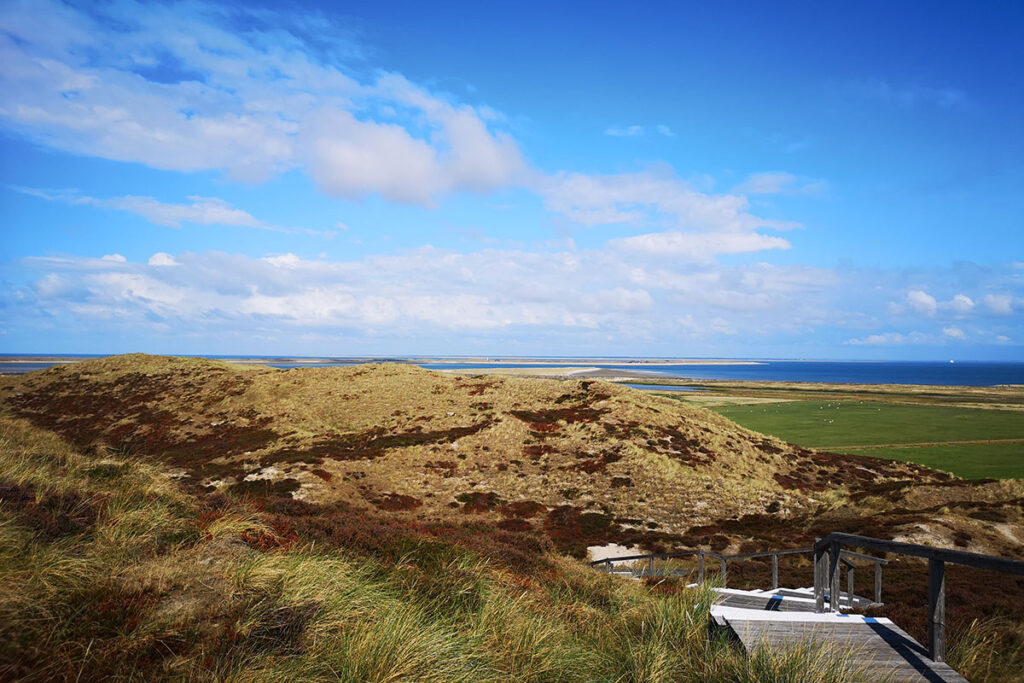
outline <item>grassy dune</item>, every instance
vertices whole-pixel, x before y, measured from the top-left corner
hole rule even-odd
[[[1024,478],[1024,417],[1019,412],[946,406],[853,401],[798,401],[766,405],[718,407],[715,411],[746,427],[809,447],[856,453],[907,461],[950,472],[965,478]]]
[[[706,635],[710,593],[663,583],[651,588],[607,576],[555,555],[544,555],[534,573],[517,573],[437,537],[408,538],[374,555],[308,543],[241,501],[226,498],[209,501],[189,495],[151,463],[116,456],[84,457],[54,436],[5,419],[0,430],[0,679],[52,680],[429,681],[846,681],[858,678],[834,652],[802,647],[784,654],[762,652],[748,659],[726,641]]]
[[[708,595],[668,584],[646,587],[598,575],[568,556],[583,558],[589,546],[612,542],[655,550],[698,547],[728,553],[802,546],[833,530],[1017,557],[1024,556],[1024,482],[969,482],[907,463],[811,450],[751,431],[710,411],[599,381],[462,377],[393,364],[283,371],[207,361],[138,355],[101,359],[0,380],[0,645],[1,679],[183,678],[400,680],[843,680],[837,663],[819,651],[746,658],[705,635]],[[1021,665],[1023,579],[970,571],[949,572],[950,624],[998,654],[981,680],[999,681],[998,668]],[[926,634],[921,566],[894,562],[886,569],[886,611],[919,640]],[[730,568],[730,586],[763,585],[766,575]]]

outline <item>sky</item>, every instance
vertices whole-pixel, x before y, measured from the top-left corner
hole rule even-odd
[[[124,353],[295,355],[543,355],[931,360],[1024,360],[1024,4],[1017,2],[645,2],[494,2],[269,3],[0,1],[0,353]]]

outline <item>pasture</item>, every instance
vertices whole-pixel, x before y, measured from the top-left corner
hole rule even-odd
[[[747,428],[777,437],[802,446],[902,460],[946,471],[967,479],[996,478],[1024,478],[1024,416],[1020,412],[935,405],[916,405],[870,401],[838,401],[800,401],[753,405],[717,406],[715,411]]]

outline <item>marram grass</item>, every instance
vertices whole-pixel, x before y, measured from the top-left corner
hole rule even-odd
[[[534,578],[518,576],[456,546],[428,540],[394,561],[280,539],[258,513],[226,500],[217,508],[190,496],[150,463],[111,456],[101,461],[79,455],[56,438],[15,421],[0,422],[0,679],[149,681],[153,680],[304,681],[830,681],[859,680],[838,653],[806,645],[779,654],[763,650],[749,657],[707,631],[711,592],[668,584],[650,587],[598,573],[569,558],[550,557],[550,568]]]

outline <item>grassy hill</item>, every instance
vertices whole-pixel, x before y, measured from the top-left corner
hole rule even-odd
[[[68,667],[100,672],[109,652],[128,652],[116,675],[281,678],[423,678],[435,666],[438,679],[637,680],[742,680],[758,667],[789,666],[779,660],[750,663],[716,650],[722,670],[701,669],[701,648],[716,647],[673,612],[699,613],[708,598],[665,584],[653,592],[612,582],[563,557],[609,542],[658,549],[702,547],[731,552],[801,545],[833,529],[1024,557],[1024,483],[970,482],[906,463],[813,451],[752,432],[708,411],[602,382],[451,376],[397,364],[288,370],[240,367],[204,360],[132,355],[95,360],[0,380],[0,492],[5,624],[22,669],[73,678]],[[1024,583],[1006,577],[950,572],[951,619],[1009,619],[998,637],[1020,652],[1010,597],[1024,598]],[[892,564],[887,582],[892,604],[913,631],[921,613],[914,567]],[[402,669],[391,633],[423,636],[421,668]],[[821,654],[803,653],[800,667],[819,656],[822,681],[837,673]],[[757,567],[738,567],[729,580],[758,582]],[[375,662],[372,669],[345,669],[345,662]],[[987,598],[969,599],[984,584]]]

